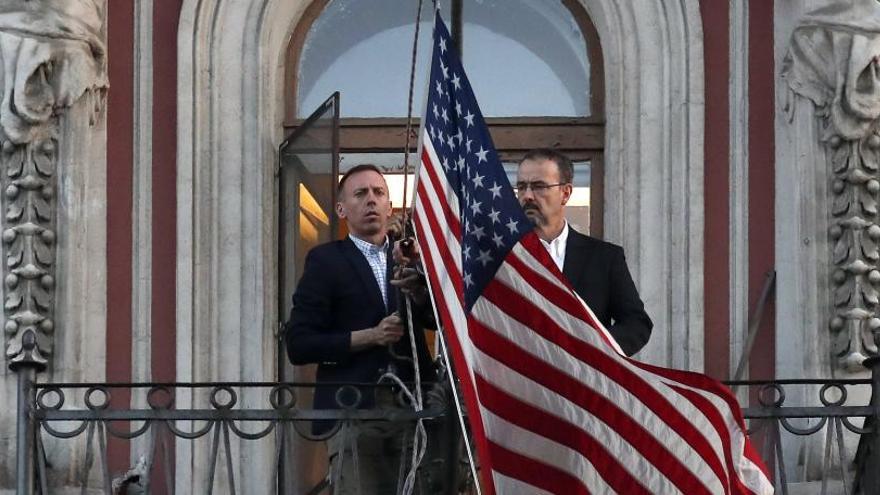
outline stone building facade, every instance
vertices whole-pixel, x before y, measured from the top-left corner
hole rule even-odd
[[[40,382],[270,381],[277,379],[279,306],[277,151],[291,125],[289,83],[297,78],[297,58],[290,55],[331,0],[0,0],[2,226],[5,365],[0,373],[0,493],[11,493],[14,478],[16,362],[40,362]],[[880,3],[874,0],[563,0],[567,9],[588,14],[601,44],[604,103],[602,236],[624,246],[634,278],[656,325],[654,335],[639,359],[731,379],[746,348],[746,334],[769,274],[776,275],[745,373],[751,378],[864,377],[863,358],[877,354],[875,337],[880,329],[880,124]],[[233,469],[244,493],[261,493],[272,476],[271,447],[240,445]],[[173,468],[180,493],[202,493],[207,479],[200,447],[181,443],[175,450]],[[81,452],[60,447],[52,452],[59,486],[74,485]],[[110,444],[113,470],[122,473],[137,462],[146,444]],[[791,453],[811,481],[825,476],[797,452]]]

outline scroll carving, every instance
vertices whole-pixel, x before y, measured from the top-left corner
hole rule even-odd
[[[829,322],[833,343],[832,348],[840,366],[851,371],[860,369],[865,358],[879,354],[875,337],[880,335],[880,215],[878,211],[878,194],[880,190],[880,4],[875,0],[858,0],[854,2],[839,2],[810,13],[795,30],[783,65],[782,76],[787,82],[792,98],[801,97],[812,101],[818,121],[819,138],[824,149],[830,177],[831,208],[829,212],[831,249],[830,253],[833,313]],[[793,113],[793,105],[789,101],[786,110]]]
[[[5,355],[11,368],[26,365],[45,367],[51,354],[55,324],[57,171],[59,166],[60,135],[59,120],[62,114],[78,102],[86,99],[92,118],[103,111],[104,94],[107,87],[106,54],[103,38],[104,2],[99,0],[33,0],[28,2],[0,0],[0,57],[2,61],[2,101],[0,105],[0,173],[2,177],[2,246],[4,261],[4,333],[6,337]]]

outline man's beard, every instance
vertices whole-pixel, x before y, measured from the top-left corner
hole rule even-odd
[[[524,207],[524,211],[526,215],[532,223],[536,226],[541,226],[546,224],[546,219],[540,211],[536,206],[530,206],[528,205]]]

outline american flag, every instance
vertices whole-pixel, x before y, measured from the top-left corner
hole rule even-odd
[[[417,176],[414,224],[432,294],[462,386],[479,455],[483,489],[489,493],[520,494],[557,493],[764,494],[773,492],[765,467],[749,443],[736,399],[721,384],[703,375],[654,367],[626,358],[605,329],[566,281],[533,231],[509,184],[448,32],[438,12],[436,17],[429,97],[421,131],[421,163]]]

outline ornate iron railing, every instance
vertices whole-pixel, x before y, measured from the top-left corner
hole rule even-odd
[[[393,386],[369,384],[320,384],[340,388],[336,396],[338,409],[312,409],[298,407],[296,395],[309,394],[317,385],[308,383],[219,382],[215,383],[68,383],[26,384],[20,389],[26,399],[20,412],[20,461],[27,465],[18,471],[26,475],[16,480],[19,494],[51,493],[44,442],[49,439],[85,439],[84,457],[76,468],[79,487],[84,491],[97,489],[107,494],[127,493],[126,483],[136,483],[136,493],[150,493],[152,482],[164,484],[159,491],[173,494],[175,485],[170,460],[175,439],[194,440],[210,436],[207,494],[220,482],[217,472],[226,471],[225,490],[235,494],[232,442],[238,441],[258,441],[272,436],[274,443],[273,471],[274,493],[292,493],[280,478],[286,450],[295,436],[312,441],[322,441],[333,435],[347,422],[378,421],[407,422],[427,421],[432,429],[445,432],[439,437],[453,437],[458,424],[447,422],[457,416],[446,414],[445,397],[436,389],[421,412],[413,409],[403,394],[397,394],[397,404],[390,407],[360,409],[365,394]],[[424,493],[458,493],[458,487],[444,480],[452,472],[454,478],[465,478],[456,452],[439,452],[435,450],[426,457],[425,469],[420,481]],[[147,455],[128,477],[112,477],[107,456],[109,439],[147,438]],[[310,433],[310,425],[315,421],[330,422],[335,425],[321,434]],[[163,480],[151,475],[157,456],[165,460]],[[129,396],[143,395],[144,409],[128,408]],[[330,480],[326,479],[306,491],[310,494],[323,493]],[[116,394],[124,397],[126,405],[120,409],[113,405]],[[176,403],[182,396],[188,404],[184,407]],[[97,468],[100,479],[96,486],[94,472]],[[244,395],[250,398],[247,405],[240,400]]]
[[[871,379],[802,379],[763,381],[735,381],[726,383],[734,390],[743,391],[752,405],[742,408],[748,427],[748,432],[754,444],[772,472],[777,494],[806,493],[807,487],[799,490],[799,485],[810,483],[819,484],[808,493],[816,493],[815,488],[823,495],[836,494],[871,495],[880,494],[880,375],[880,358],[870,358],[864,364],[872,370]],[[863,403],[852,403],[851,398],[855,396],[871,398]],[[792,457],[799,461],[798,467],[789,465]],[[797,395],[799,400],[792,406],[791,395]],[[801,474],[792,479],[792,472]]]
[[[337,429],[316,437],[304,427],[312,421],[432,421],[448,429],[436,438],[453,438],[458,428],[442,399],[432,401],[419,413],[404,404],[391,408],[358,409],[362,390],[376,385],[344,384],[337,396],[339,410],[318,410],[298,407],[295,395],[316,385],[299,383],[256,383],[42,384],[22,379],[20,383],[19,422],[19,494],[49,493],[44,438],[72,439],[85,437],[85,455],[78,472],[84,491],[92,473],[91,487],[110,493],[125,493],[124,480],[112,480],[107,460],[107,444],[110,437],[149,439],[148,457],[142,461],[139,490],[150,491],[150,476],[157,453],[168,462],[172,440],[210,437],[208,487],[209,494],[221,470],[226,472],[225,487],[234,493],[235,483],[230,444],[234,441],[256,441],[274,435],[273,469],[277,480],[285,449],[294,435],[310,440],[324,440]],[[792,380],[728,382],[752,404],[743,409],[751,438],[772,471],[779,494],[799,493],[800,483],[812,482],[821,494],[880,494],[880,364],[876,357],[866,363],[874,372],[869,380]],[[445,454],[423,464],[432,467],[433,477],[425,493],[456,493],[468,480],[457,456],[457,444],[447,444]],[[152,480],[169,493],[174,491],[171,465],[165,465],[165,479]],[[145,394],[144,409],[128,408],[127,394]],[[114,395],[126,395],[125,408],[115,408]],[[318,493],[326,488],[327,479],[307,492]],[[272,489],[279,493],[289,493],[280,481]],[[187,429],[179,423],[202,423]],[[96,469],[100,472],[98,485],[93,478]],[[70,407],[71,398],[80,405]]]

